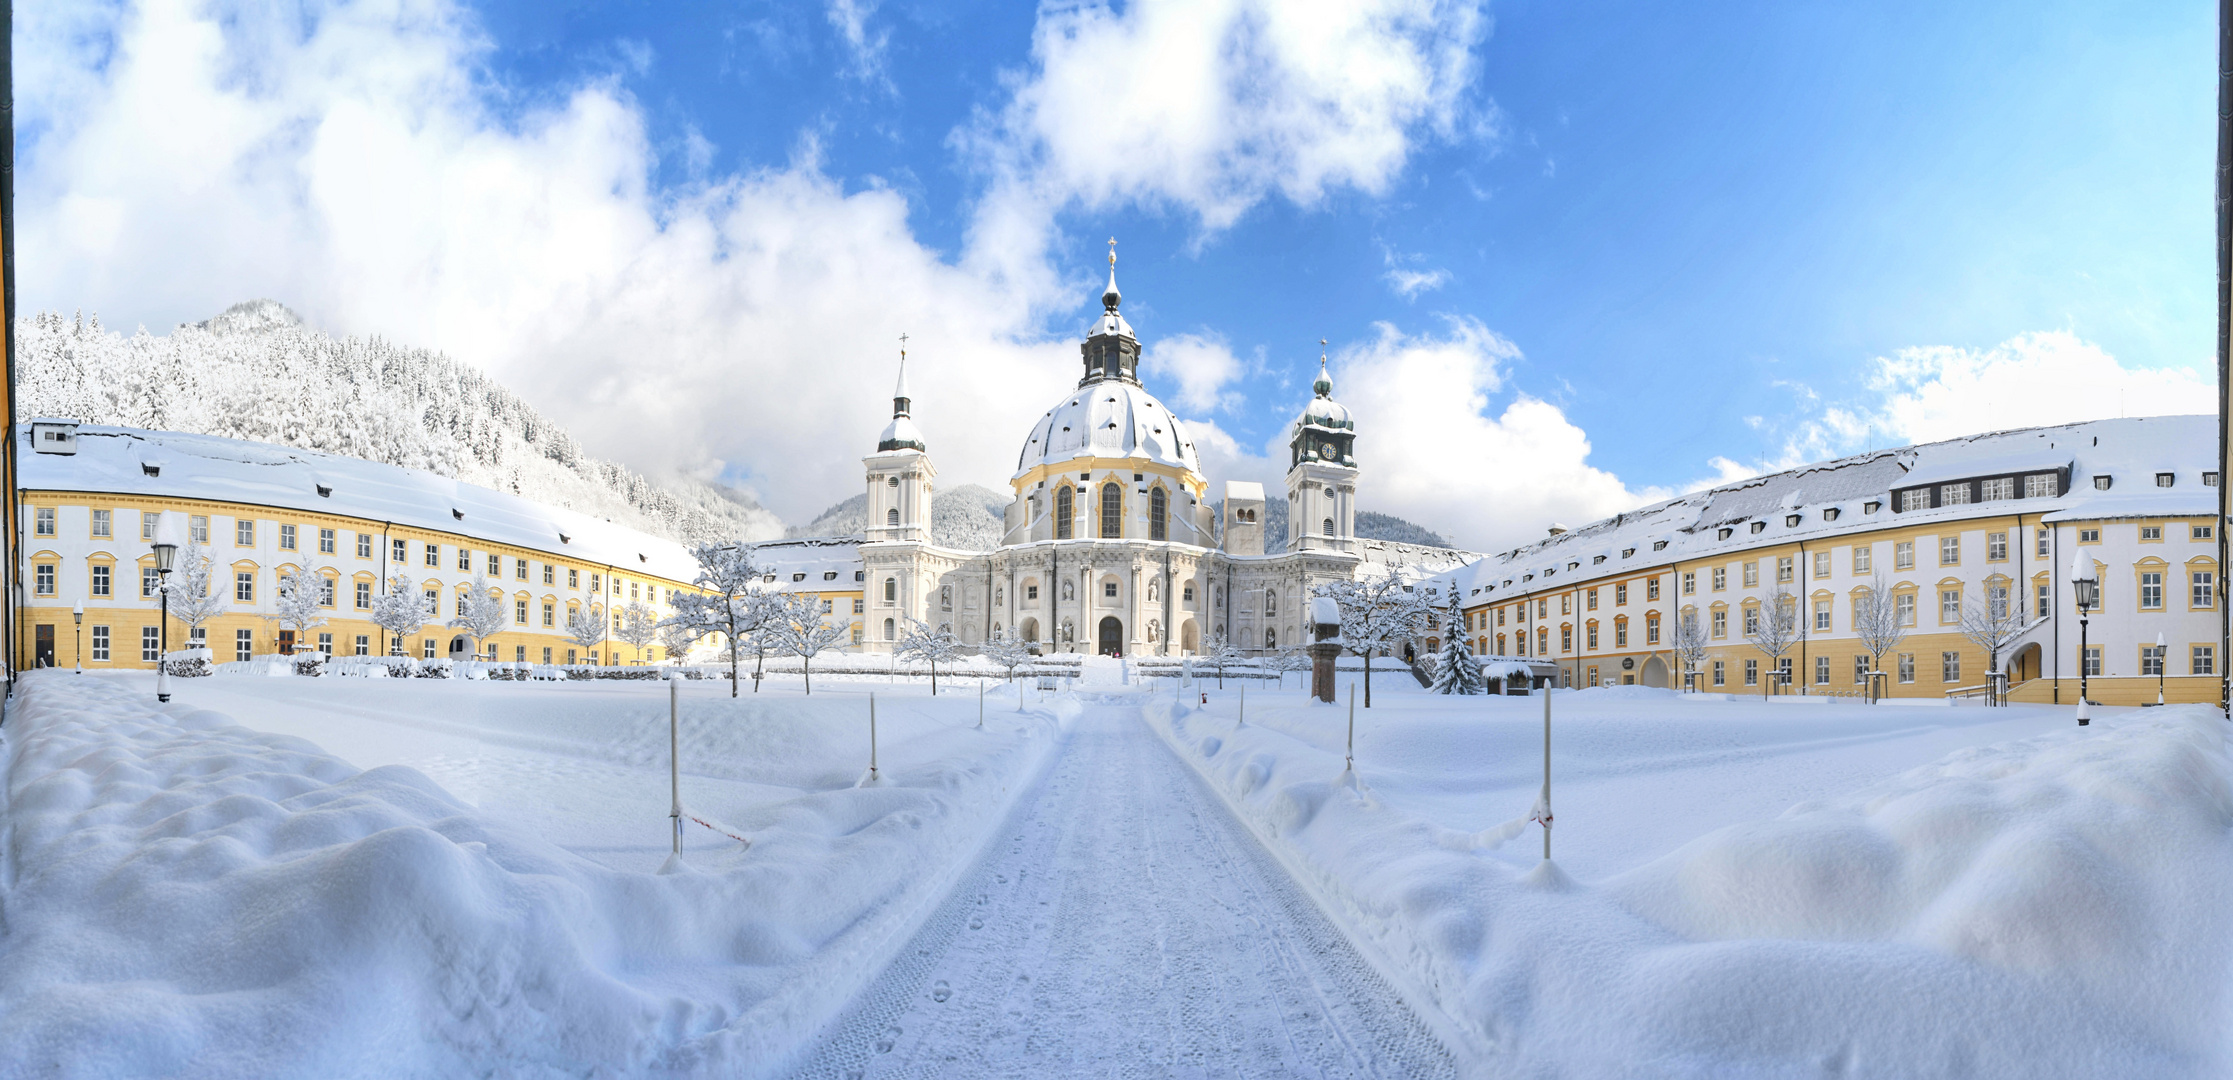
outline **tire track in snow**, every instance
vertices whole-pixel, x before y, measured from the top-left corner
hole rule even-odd
[[[799,1076],[859,1078],[953,1076],[1434,1077],[1456,1072],[1448,1053],[1277,864],[1129,707],[1104,707],[1082,715],[1042,788],[1014,817],[976,870],[821,1043]]]

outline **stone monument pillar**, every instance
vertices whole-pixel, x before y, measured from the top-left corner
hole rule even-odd
[[[1335,702],[1335,661],[1344,648],[1340,638],[1340,618],[1338,606],[1331,598],[1318,597],[1311,600],[1309,609],[1314,640],[1308,647],[1312,660],[1312,693],[1319,700],[1329,704]]]

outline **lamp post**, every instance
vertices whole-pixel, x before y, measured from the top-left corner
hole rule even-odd
[[[2155,645],[2155,656],[2159,679],[2159,689],[2157,706],[2165,705],[2164,685],[2167,666],[2167,652],[2165,639],[2163,633],[2159,631]]]
[[[159,534],[151,548],[159,578],[158,592],[161,613],[160,620],[157,683],[158,702],[167,703],[170,699],[167,681],[167,636],[168,622],[167,607],[168,589],[167,578],[173,567],[178,545],[166,534]]]
[[[2088,614],[2097,597],[2097,580],[2091,560],[2081,549],[2074,557],[2069,577],[2079,613],[2081,636],[2078,663],[2081,678],[2080,697],[2076,711],[2078,726],[2088,726],[2090,722],[2090,710],[2087,695],[2090,656],[2088,646]]]
[[[73,665],[74,672],[82,675],[83,631],[82,626],[84,614],[83,604],[79,603],[73,607],[73,618],[76,629],[76,654]]]

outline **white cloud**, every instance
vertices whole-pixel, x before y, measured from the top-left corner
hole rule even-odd
[[[1313,11],[1263,2],[1048,9],[1034,37],[1038,70],[1016,77],[1013,103],[968,131],[965,142],[995,150],[997,182],[974,209],[971,246],[954,262],[915,238],[903,196],[881,188],[852,192],[822,171],[809,132],[791,163],[711,176],[712,147],[691,130],[671,148],[695,178],[687,190],[659,191],[643,113],[615,75],[543,99],[488,81],[488,41],[467,11],[443,0],[364,0],[310,9],[149,0],[128,8],[64,8],[25,14],[18,27],[20,237],[26,310],[87,308],[123,325],[200,319],[249,296],[280,298],[323,327],[435,347],[483,366],[578,433],[593,451],[654,471],[725,472],[798,521],[858,488],[858,459],[882,424],[897,334],[909,332],[917,411],[947,479],[997,482],[1012,469],[1024,426],[1075,377],[1075,344],[1042,334],[1043,315],[1074,303],[1044,255],[1053,213],[1064,205],[1177,204],[1217,228],[1266,197],[1312,202],[1334,187],[1385,191],[1422,134],[1465,134],[1473,47],[1487,26],[1477,6],[1398,0]],[[1190,409],[1220,407],[1244,364],[1207,332],[1157,344]],[[836,0],[827,12],[860,63],[881,62],[870,2]]]
[[[1493,108],[1470,109],[1464,97],[1477,69],[1473,49],[1488,30],[1480,5],[1462,0],[1142,0],[1118,12],[1099,4],[1043,8],[1032,41],[1038,72],[1021,82],[1006,109],[985,116],[961,138],[989,163],[992,187],[976,222],[979,250],[1039,252],[1055,214],[1072,203],[1092,210],[1126,204],[1170,205],[1194,216],[1207,231],[1221,230],[1274,191],[1306,207],[1335,187],[1380,193],[1397,177],[1421,131],[1455,138],[1493,120]]]
[[[1986,350],[1972,350],[1944,346],[1906,349],[1875,361],[1869,385],[1882,399],[1872,407],[1827,412],[1824,422],[1836,436],[1848,439],[1873,432],[1900,442],[1932,441],[1997,429],[2063,423],[2107,417],[2215,412],[2215,376],[2198,368],[2130,368],[2099,347],[2065,331],[2024,334]]]
[[[871,30],[868,25],[878,6],[877,0],[829,0],[827,17],[845,44],[851,59],[847,74],[856,79],[880,84],[889,89],[890,83],[883,70],[885,53],[889,37],[889,29]]]
[[[1653,493],[1633,493],[1613,474],[1589,465],[1590,440],[1556,405],[1521,393],[1492,415],[1490,398],[1505,386],[1505,366],[1521,357],[1516,346],[1472,319],[1450,319],[1446,335],[1406,335],[1393,326],[1380,323],[1376,339],[1339,351],[1333,364],[1334,397],[1352,409],[1358,425],[1363,508],[1396,514],[1443,533],[1462,545],[1494,550],[1536,538],[1548,521],[1577,525],[1636,505]]]
[[[1391,266],[1384,275],[1393,290],[1407,299],[1414,299],[1418,293],[1439,288],[1448,282],[1450,275],[1446,270],[1416,271]]]
[[[1165,338],[1143,352],[1141,366],[1146,376],[1174,381],[1180,389],[1176,399],[1187,409],[1205,412],[1228,410],[1240,404],[1236,396],[1225,392],[1226,387],[1245,373],[1246,365],[1232,353],[1222,336],[1209,333],[1196,334],[1188,333]]]

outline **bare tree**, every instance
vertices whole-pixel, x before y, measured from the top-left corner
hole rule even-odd
[[[1800,638],[1800,627],[1795,598],[1779,582],[1771,591],[1763,595],[1756,615],[1748,612],[1745,637],[1754,647],[1769,658],[1770,675],[1763,682],[1763,697],[1768,696],[1769,688],[1780,675],[1780,659]]]
[[[685,660],[704,635],[694,627],[669,618],[658,625],[658,639],[667,652],[670,663]]]
[[[451,628],[464,629],[474,642],[477,657],[484,639],[502,630],[507,624],[509,615],[506,602],[499,591],[490,586],[484,576],[476,575],[470,587],[461,598],[464,603],[462,612],[446,624]]]
[[[810,594],[789,595],[782,603],[779,616],[768,621],[766,634],[781,653],[801,657],[806,693],[811,694],[811,659],[822,650],[837,642],[849,633],[849,625],[840,622],[835,623],[825,620],[824,601]]]
[[[1907,628],[1899,598],[1880,573],[1854,598],[1854,631],[1863,648],[1870,654],[1870,670],[1877,673],[1883,670],[1882,657],[1896,648],[1906,638]],[[1869,689],[1873,695],[1873,678]]]
[[[1008,680],[1013,682],[1017,670],[1031,659],[1030,644],[1020,639],[1012,629],[1003,629],[983,644],[982,653],[987,660],[1003,669]]]
[[[722,633],[731,668],[733,698],[738,694],[738,654],[743,638],[757,633],[766,607],[756,602],[758,586],[768,571],[756,562],[752,546],[735,543],[704,543],[691,548],[699,569],[691,591],[671,593],[676,614],[670,619],[703,634]]]
[[[609,625],[605,617],[603,606],[595,603],[584,603],[569,610],[565,625],[566,638],[590,652],[593,666],[597,661],[597,649],[609,634]]]
[[[371,610],[372,621],[386,632],[390,640],[389,655],[401,655],[401,640],[405,635],[415,633],[431,618],[425,600],[418,594],[415,582],[408,575],[396,574],[389,578],[387,591],[374,599]]]
[[[908,627],[894,647],[894,660],[923,661],[930,667],[932,696],[937,695],[937,670],[940,663],[950,664],[960,657],[960,643],[953,633],[945,629],[933,630],[928,624],[910,617],[907,621]]]
[[[329,623],[324,614],[327,582],[322,573],[308,567],[301,567],[281,575],[278,589],[277,618],[284,625],[291,625],[301,639],[307,639],[309,631]]]
[[[1999,704],[1997,681],[2001,670],[2000,654],[2035,625],[2037,620],[2027,620],[2021,604],[2013,603],[2008,587],[2003,584],[1988,584],[1986,597],[1983,601],[1973,598],[1965,605],[1960,630],[1964,637],[1989,655],[1988,678],[1993,684],[1988,692],[1990,701]]]
[[[641,661],[645,649],[658,637],[661,623],[655,610],[639,600],[632,600],[618,613],[617,624],[614,636],[637,649]]]
[[[1684,668],[1686,689],[1696,687],[1695,675],[1704,665],[1710,644],[1708,632],[1695,609],[1686,609],[1678,615],[1671,638],[1671,644]]]
[[[203,545],[189,543],[185,545],[167,585],[169,615],[187,627],[187,641],[191,643],[197,630],[205,623],[227,610],[231,597],[212,590],[213,561]]]
[[[1334,600],[1341,619],[1341,644],[1348,651],[1365,659],[1365,706],[1371,707],[1371,662],[1374,655],[1386,653],[1391,643],[1413,635],[1419,626],[1433,619],[1430,597],[1405,585],[1399,573],[1392,567],[1385,573],[1362,580],[1333,582],[1316,588],[1314,595]]]

